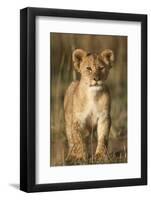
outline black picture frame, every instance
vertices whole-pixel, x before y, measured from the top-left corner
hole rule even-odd
[[[103,12],[85,11],[56,9],[40,8],[35,8],[29,7],[27,8],[21,9],[20,14],[20,190],[27,192],[38,192],[49,191],[81,189],[115,187],[127,186],[140,185],[147,185],[147,15],[139,14],[131,14],[119,13]],[[36,173],[35,153],[36,155],[35,144],[36,146],[35,139],[36,135],[35,130],[35,103],[36,99],[35,90],[35,73],[36,69],[35,60],[35,20],[37,16],[46,16],[75,18],[94,19],[125,21],[134,22],[141,22],[141,90],[141,157],[141,178],[124,179],[116,180],[105,180],[81,182],[60,183],[44,184],[36,184],[35,179]]]

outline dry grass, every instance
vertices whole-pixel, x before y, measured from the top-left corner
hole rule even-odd
[[[102,163],[122,163],[127,162],[127,37],[115,36],[82,35],[78,34],[73,34],[51,33],[50,36],[51,41],[50,45],[51,53],[51,64],[50,62],[51,70],[51,120],[50,147],[51,145],[50,154],[50,166],[59,166],[68,165],[65,160],[67,154],[68,146],[65,131],[63,103],[65,92],[72,80],[79,79],[79,75],[74,71],[72,62],[71,58],[72,52],[75,48],[82,48],[88,51],[97,52],[106,48],[111,48],[115,53],[115,62],[113,67],[111,70],[107,83],[110,89],[111,93],[112,100],[111,111],[112,125],[110,133],[109,145],[108,152],[108,159]],[[80,164],[96,164],[94,156],[97,140],[95,131],[91,135],[87,140],[87,147],[89,155],[86,163],[77,163]],[[78,164],[76,163],[70,163],[73,164]]]

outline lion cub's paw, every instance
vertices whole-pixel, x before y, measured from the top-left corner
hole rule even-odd
[[[96,152],[95,157],[95,162],[98,163],[108,163],[109,162],[109,158],[107,152],[108,151],[104,149],[100,150],[102,151]]]
[[[84,149],[78,146],[76,147],[74,147],[70,150],[66,159],[66,162],[69,164],[82,164],[86,163],[86,153],[82,150]]]

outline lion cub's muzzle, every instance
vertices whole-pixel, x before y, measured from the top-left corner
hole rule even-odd
[[[104,83],[100,80],[91,80],[90,85],[90,87],[97,86],[102,86],[103,84]]]

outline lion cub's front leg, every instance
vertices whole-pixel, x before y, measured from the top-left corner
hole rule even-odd
[[[77,121],[73,121],[75,122],[67,123],[66,124],[67,137],[68,139],[69,149],[66,161],[72,163],[85,162],[86,160],[86,149],[85,145],[83,141],[82,134],[82,130],[79,122]]]
[[[96,151],[96,160],[99,161],[106,161],[104,160],[108,159],[107,151],[108,143],[108,139],[109,133],[111,122],[110,113],[109,115],[108,111],[103,111],[98,121],[97,129],[97,133],[98,141]]]

